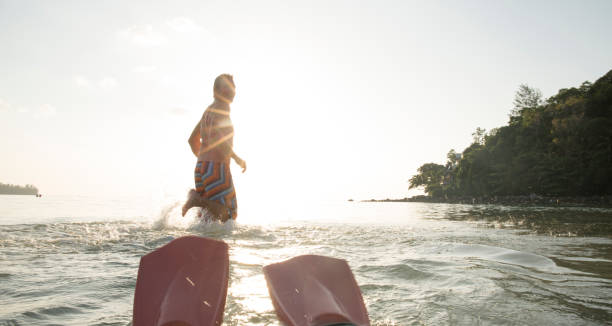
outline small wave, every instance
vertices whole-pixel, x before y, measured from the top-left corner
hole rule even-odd
[[[45,315],[58,316],[63,315],[74,314],[78,314],[83,313],[80,309],[72,307],[66,306],[60,306],[56,307],[46,308],[39,310],[39,314]]]
[[[45,316],[33,311],[27,311],[23,313],[21,314],[29,318],[36,319],[43,319],[47,318]]]
[[[482,259],[537,270],[554,274],[563,274],[574,273],[583,274],[585,273],[559,266],[551,259],[546,257],[531,253],[491,246],[475,244],[464,244],[455,247],[452,251],[453,254],[460,257]]]
[[[404,264],[399,264],[386,267],[386,271],[387,275],[404,279],[423,279],[432,277],[433,275],[432,273],[426,272],[416,269]]]
[[[41,258],[37,255],[44,255],[51,253],[73,254],[85,252],[90,253],[113,250],[118,246],[132,242],[143,235],[143,231],[147,230],[148,226],[142,223],[122,222],[95,222],[91,223],[70,223],[50,224],[42,228],[35,226],[29,227],[22,230],[11,227],[4,228],[10,236],[0,241],[0,247],[9,248],[16,248],[21,254],[29,250],[34,254],[27,259],[36,259]]]
[[[601,258],[580,257],[579,257],[563,257],[563,260],[580,262],[584,262],[603,263],[612,263],[612,260]]]
[[[117,289],[134,289],[136,284],[136,279],[132,277],[122,277],[122,279],[118,279],[113,282],[112,285],[109,285],[112,291],[116,292],[120,292],[122,291],[117,291]],[[123,295],[123,292],[118,294]]]
[[[43,320],[52,317],[79,314],[83,314],[83,311],[77,308],[68,306],[57,306],[55,307],[41,308],[34,311],[27,311],[22,313],[22,315],[32,319]]]
[[[400,325],[400,324],[392,320],[386,319],[384,320],[372,320],[372,325],[377,326],[396,326]]]
[[[358,268],[359,273],[374,273],[378,275],[382,274],[391,277],[395,278],[399,278],[409,280],[430,278],[433,274],[415,269],[407,265],[403,264],[398,264],[394,265],[375,266],[371,265],[364,265]]]
[[[360,288],[363,292],[372,291],[391,291],[395,289],[395,286],[386,284],[383,285],[368,283],[359,286]]]
[[[100,306],[92,304],[86,303],[80,303],[76,305],[77,307],[89,310],[93,310],[101,308],[100,307]],[[135,285],[135,282],[134,283]]]
[[[405,259],[401,261],[403,262],[401,263],[412,266],[416,266],[430,268],[442,268],[457,265],[453,263],[448,261],[443,261],[424,259]]]
[[[165,236],[163,237],[154,239],[150,241],[145,242],[145,246],[146,246],[149,248],[155,248],[160,247],[175,239],[175,237],[171,236]]]
[[[257,226],[252,226],[238,225],[234,231],[234,235],[237,239],[248,240],[257,240],[264,241],[270,243],[274,245],[277,240],[277,236],[275,236],[273,231],[269,229],[263,227]]]

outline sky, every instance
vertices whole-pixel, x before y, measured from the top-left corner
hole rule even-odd
[[[417,190],[408,190],[408,180],[422,163],[443,163],[450,148],[460,152],[472,142],[471,133],[478,127],[489,129],[506,125],[515,91],[522,82],[540,89],[547,98],[562,88],[578,86],[584,81],[594,81],[612,69],[612,1],[132,1],[0,1],[0,183],[35,184],[43,194],[119,196],[183,193],[192,186],[195,159],[186,141],[205,108],[212,102],[212,83],[219,73],[233,73],[238,91],[231,110],[235,129],[234,151],[248,162],[246,174],[232,166],[238,197],[273,203],[293,199],[341,199],[400,198],[421,193]]]

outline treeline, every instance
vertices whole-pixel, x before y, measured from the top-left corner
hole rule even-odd
[[[508,125],[488,131],[479,128],[473,134],[474,142],[460,154],[452,150],[448,153],[446,165],[431,163],[422,165],[409,181],[411,188],[422,187],[430,197],[480,196],[508,196],[533,194],[559,196],[588,196],[612,194],[612,70],[594,83],[585,82],[578,87],[559,90],[557,94],[543,101],[540,90],[521,85],[517,92]]]
[[[25,187],[17,185],[7,184],[0,183],[0,194],[4,194],[25,195],[36,195],[38,194],[38,190],[35,186],[27,184]]]

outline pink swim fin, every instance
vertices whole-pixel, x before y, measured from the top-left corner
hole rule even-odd
[[[224,242],[195,236],[187,236],[176,239],[141,258],[134,298],[133,317],[133,326],[197,326],[222,325],[228,284],[229,266],[228,246]]]
[[[305,255],[293,258],[283,262],[265,266],[263,270],[267,282],[270,295],[279,319],[288,325],[293,326],[351,325],[362,326],[370,325],[367,311],[360,290],[346,261],[328,257],[312,255]]]

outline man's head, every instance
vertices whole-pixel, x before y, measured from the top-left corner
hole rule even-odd
[[[233,76],[228,74],[220,74],[215,80],[213,90],[214,94],[214,98],[222,101],[230,104],[233,100],[235,95],[235,85],[233,80]]]

